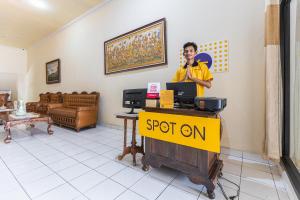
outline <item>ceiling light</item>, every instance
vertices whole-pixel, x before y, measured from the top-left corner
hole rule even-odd
[[[30,4],[35,7],[40,9],[44,9],[45,10],[49,8],[49,7],[48,3],[44,0],[27,0],[29,3]]]

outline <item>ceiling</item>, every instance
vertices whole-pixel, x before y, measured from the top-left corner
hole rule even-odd
[[[0,44],[22,48],[26,48],[44,37],[57,30],[61,27],[87,11],[98,4],[105,1],[103,0],[0,0]]]

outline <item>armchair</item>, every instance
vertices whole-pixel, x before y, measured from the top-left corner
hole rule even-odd
[[[39,96],[40,98],[39,102],[30,102],[26,103],[26,108],[27,112],[34,112],[42,114],[47,114],[49,109],[48,107],[52,104],[62,103],[62,96],[61,92],[54,93],[50,93],[48,92],[44,94],[42,92]]]
[[[54,104],[49,106],[49,111],[48,113],[54,122],[59,125],[68,127],[73,128],[78,132],[79,132],[81,128],[87,127],[89,126],[96,127],[98,111],[99,93],[95,92],[88,94],[87,92],[83,92],[79,95],[76,91],[71,94],[63,94],[63,104]]]
[[[8,101],[9,94],[7,93],[3,93],[1,94],[0,95],[0,107],[5,106],[7,108],[13,108],[13,107],[12,103]],[[0,115],[7,115],[8,112],[6,111],[2,112],[0,112]],[[2,125],[2,120],[0,120],[0,125]]]
[[[5,106],[6,106],[6,105],[8,101],[9,94],[5,93],[6,94],[0,94],[0,107]]]
[[[38,102],[27,102],[26,105],[26,111],[29,112],[37,112],[37,108],[39,104],[48,103],[49,101],[49,95],[50,93],[48,92],[44,94],[42,93],[39,95],[40,99]]]

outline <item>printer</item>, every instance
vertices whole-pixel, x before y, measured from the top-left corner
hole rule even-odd
[[[222,111],[226,106],[227,100],[226,98],[208,97],[195,97],[194,101],[195,107],[195,109],[203,111],[216,112]]]

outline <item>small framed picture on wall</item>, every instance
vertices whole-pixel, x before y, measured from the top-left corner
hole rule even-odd
[[[46,83],[48,84],[59,83],[61,82],[60,67],[60,59],[57,59],[46,63]]]

